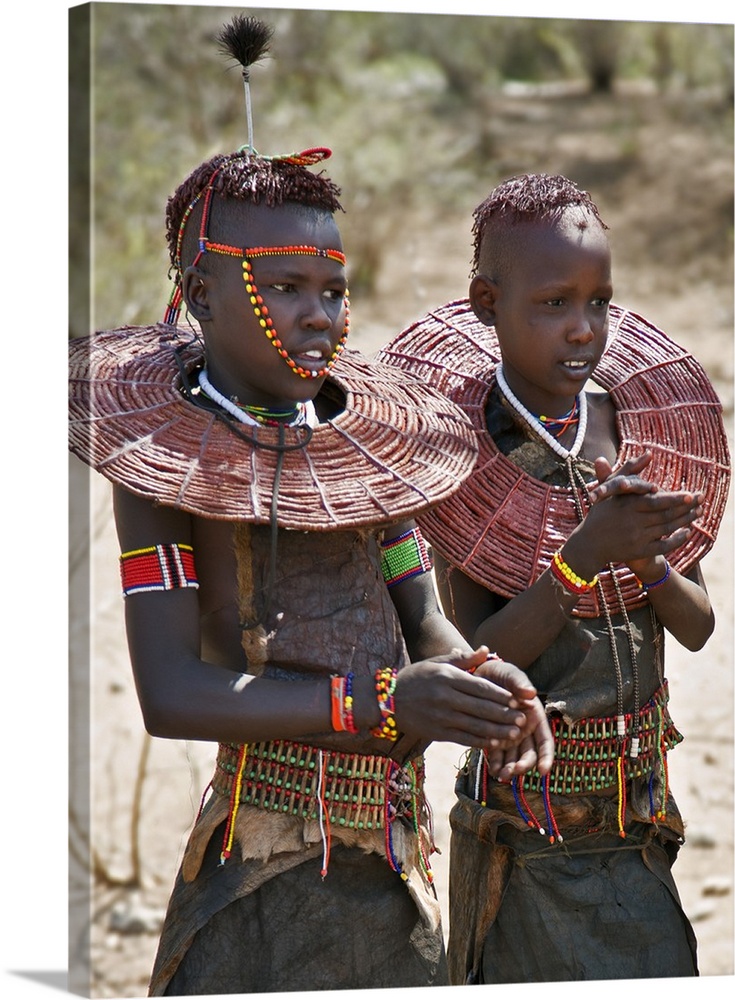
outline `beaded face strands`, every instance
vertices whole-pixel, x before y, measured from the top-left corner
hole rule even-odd
[[[203,236],[200,240],[200,246],[203,250],[242,258],[243,277],[248,295],[257,321],[274,348],[295,374],[305,379],[322,377],[328,373],[344,348],[349,332],[349,304],[348,291],[344,297],[344,325],[342,335],[337,345],[323,366],[317,370],[307,370],[297,364],[290,356],[277,333],[268,309],[258,289],[253,276],[252,258],[267,256],[294,255],[322,257],[336,261],[344,266],[346,262],[345,254],[335,249],[321,249],[311,246],[300,245],[296,246],[239,248],[211,242]]]
[[[241,65],[246,100],[248,135],[248,144],[218,165],[188,205],[179,224],[173,261],[175,276],[174,287],[164,318],[166,324],[177,325],[183,299],[182,246],[187,224],[196,205],[203,199],[197,252],[191,266],[196,266],[206,252],[213,252],[241,258],[245,285],[256,319],[279,355],[296,375],[304,379],[319,378],[326,375],[342,351],[349,332],[349,299],[347,290],[343,298],[344,322],[342,335],[334,350],[319,369],[304,368],[292,359],[278,334],[254,279],[252,259],[263,256],[304,255],[321,257],[336,261],[344,267],[345,257],[341,250],[300,245],[240,248],[210,241],[208,231],[216,181],[221,184],[220,175],[228,165],[239,160],[255,164],[286,163],[301,167],[311,166],[331,156],[331,151],[323,147],[315,147],[301,152],[269,157],[258,154],[253,144],[253,129],[250,87],[250,67],[267,52],[273,29],[254,18],[238,15],[221,32],[219,38],[222,51],[236,60]]]
[[[313,256],[333,260],[345,267],[346,259],[342,251],[331,248],[324,249],[313,246],[298,245],[243,248],[212,242],[207,235],[215,180],[220,171],[220,166],[213,173],[204,189],[194,199],[182,217],[177,237],[175,270],[177,279],[163,321],[176,326],[182,305],[181,281],[183,272],[181,253],[187,222],[199,199],[204,198],[197,253],[191,265],[196,266],[206,252],[210,252],[241,258],[246,291],[257,321],[274,348],[296,375],[305,379],[322,377],[327,374],[343,350],[349,333],[349,292],[345,291],[343,303],[344,321],[342,336],[332,353],[319,370],[308,370],[297,364],[290,356],[279,336],[253,275],[252,259],[265,256]],[[332,152],[322,147],[280,157],[261,157],[261,159],[280,159],[304,165],[315,163],[329,157]],[[255,156],[255,153],[243,152],[242,156]]]

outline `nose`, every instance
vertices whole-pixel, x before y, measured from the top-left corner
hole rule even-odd
[[[590,342],[595,336],[593,325],[585,309],[581,309],[573,313],[567,332],[567,338],[572,342],[585,344]]]
[[[305,300],[301,318],[301,323],[303,327],[310,329],[323,331],[331,328],[334,320],[328,309],[328,303],[321,294],[316,293],[307,295]]]

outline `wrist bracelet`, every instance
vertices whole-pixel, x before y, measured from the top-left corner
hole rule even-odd
[[[352,673],[348,673],[345,678],[343,703],[344,707],[344,717],[346,730],[351,733],[357,733],[358,731],[354,721],[353,708],[353,680],[354,676]]]
[[[338,676],[330,677],[331,721],[333,731],[355,733],[359,731],[354,723],[352,690],[353,684],[353,674],[349,673],[346,677]]]
[[[554,577],[561,582],[567,591],[576,595],[580,595],[585,593],[594,588],[598,582],[598,577],[596,574],[591,581],[586,581],[573,571],[561,556],[561,550],[558,550],[554,555],[549,568]]]
[[[497,653],[493,652],[489,652],[484,663],[492,661],[497,661],[503,659]],[[467,668],[466,672],[470,674],[475,674],[479,668],[480,664]]]
[[[636,576],[635,578],[640,588],[646,591],[657,588],[667,582],[671,573],[671,564],[665,559],[666,568],[663,576],[659,579],[650,583],[645,583]]]
[[[395,740],[399,737],[394,715],[395,707],[394,695],[398,673],[397,669],[383,668],[375,673],[375,687],[378,704],[381,714],[381,721],[379,725],[370,730],[371,734],[376,737]]]

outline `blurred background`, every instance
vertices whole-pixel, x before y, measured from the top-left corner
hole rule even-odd
[[[566,174],[591,193],[610,229],[616,302],[640,312],[697,355],[716,385],[731,433],[733,386],[733,25],[206,6],[96,3],[71,11],[70,334],[161,320],[170,289],[163,219],[167,197],[190,170],[214,153],[231,151],[248,141],[241,72],[218,52],[215,36],[235,12],[255,13],[275,26],[270,55],[251,71],[256,148],[267,155],[326,144],[334,151],[325,169],[343,189],[345,215],[339,219],[347,254],[352,313],[351,345],[369,354],[428,309],[466,293],[470,265],[472,211],[501,179],[527,170]],[[76,985],[100,997],[144,996],[164,908],[185,840],[208,779],[214,748],[149,739],[143,730],[128,663],[107,483],[72,459],[71,553],[71,957]],[[698,675],[682,657],[680,711],[672,677],[673,714],[688,741],[672,758],[682,758],[683,811],[692,814],[685,906],[697,921],[703,975],[732,975],[732,533],[730,519],[704,568],[720,623]],[[436,763],[437,839],[446,862],[446,816],[456,755]]]
[[[251,8],[276,28],[270,54],[251,71],[257,149],[269,155],[325,144],[334,150],[326,169],[342,187],[346,212],[341,224],[348,255],[352,305],[388,336],[447,293],[462,294],[469,266],[470,212],[499,180],[521,171],[563,172],[592,192],[612,229],[619,286],[622,272],[629,298],[638,287],[629,275],[646,260],[649,283],[730,279],[728,250],[732,234],[733,29],[731,25],[632,22]],[[162,216],[168,196],[189,171],[213,153],[234,150],[248,140],[240,70],[218,52],[215,34],[238,7],[92,3],[92,179],[94,243],[93,329],[151,321],[160,317],[169,291]],[[71,247],[84,247],[86,233],[72,231]],[[87,328],[72,313],[72,333],[88,333]]]

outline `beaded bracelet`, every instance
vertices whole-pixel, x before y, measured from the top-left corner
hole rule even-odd
[[[343,701],[344,707],[344,717],[346,730],[351,733],[357,733],[358,731],[354,721],[353,706],[353,681],[354,677],[353,673],[348,673],[345,678],[344,693],[344,697]]]
[[[659,579],[650,583],[645,583],[636,576],[635,578],[639,587],[645,591],[657,588],[666,583],[670,576],[671,572],[671,564],[665,559],[666,568],[663,576]]]
[[[581,595],[594,588],[599,580],[597,575],[590,581],[586,581],[576,574],[566,563],[561,555],[561,550],[558,550],[554,555],[549,568],[551,572],[558,581],[562,583],[566,590],[576,595]]]
[[[489,652],[486,658],[485,663],[492,661],[498,661],[502,659],[496,652]],[[467,668],[466,672],[470,674],[475,674],[481,664],[478,664]]]
[[[349,673],[346,677],[336,676],[330,678],[331,721],[333,731],[338,732],[356,733],[359,731],[355,725],[353,711],[353,674]]]
[[[395,720],[395,704],[394,695],[398,671],[390,668],[383,668],[375,673],[375,688],[379,707],[381,714],[381,721],[379,725],[370,730],[372,736],[394,740],[398,739],[398,732]]]

